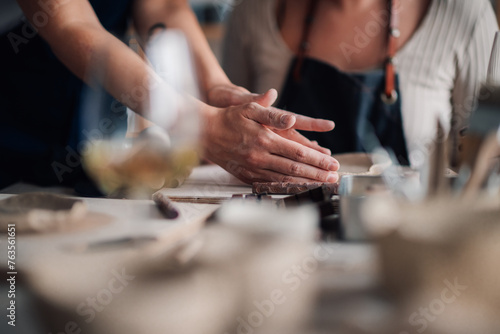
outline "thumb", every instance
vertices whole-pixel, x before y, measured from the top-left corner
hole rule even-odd
[[[278,96],[278,92],[274,89],[271,89],[266,92],[267,93],[255,95],[253,97],[253,102],[255,102],[262,106],[262,107],[267,108],[271,106],[276,101]]]

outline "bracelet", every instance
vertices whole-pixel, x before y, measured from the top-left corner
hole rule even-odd
[[[149,28],[147,33],[148,39],[151,38],[155,31],[155,30],[159,29],[164,30],[166,29],[166,25],[163,23],[156,23]]]

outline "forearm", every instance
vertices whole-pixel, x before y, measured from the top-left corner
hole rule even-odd
[[[145,102],[149,100],[148,89],[148,81],[151,76],[149,67],[145,62],[123,43],[104,29],[98,19],[88,1],[82,0],[65,1],[61,0],[48,0],[44,3],[52,9],[51,16],[45,25],[39,27],[39,33],[47,42],[60,61],[79,78],[90,84],[100,83],[111,94],[133,110],[142,113],[145,109]],[[18,0],[27,18],[33,18],[41,9],[39,2],[28,0]]]
[[[60,39],[71,39],[72,47],[67,47],[66,43],[55,42],[50,44],[54,53],[74,74],[90,85],[100,83],[111,95],[131,109],[139,113],[144,113],[149,99],[149,88],[153,73],[145,62],[122,42],[100,27],[83,27],[79,25],[65,27],[60,33]]]
[[[229,80],[212,52],[195,16],[186,0],[136,0],[134,8],[134,22],[142,43],[148,40],[148,31],[155,23],[162,23],[169,28],[181,30],[186,36],[191,47],[196,64],[203,96],[207,97],[207,92],[213,87],[217,85],[230,84]]]
[[[74,48],[55,48],[54,51],[61,61],[84,80],[91,84],[93,80],[99,80],[107,91],[126,106],[148,119],[155,121],[155,117],[149,105],[151,94],[155,94],[158,89],[166,101],[183,101],[178,104],[185,108],[194,108],[199,110],[201,119],[204,125],[201,134],[204,139],[208,132],[206,128],[212,124],[211,120],[217,110],[190,96],[178,92],[163,82],[141,58],[113,36],[107,33],[98,33],[89,29],[82,31],[67,31],[70,35],[75,37],[75,40],[86,41],[76,44]],[[92,75],[100,75],[96,79]]]

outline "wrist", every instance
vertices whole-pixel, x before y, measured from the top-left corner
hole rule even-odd
[[[206,150],[209,145],[210,147],[211,139],[213,136],[213,130],[217,131],[216,119],[218,115],[222,109],[210,106],[204,103],[203,102],[199,109],[200,115],[200,142],[202,150],[202,156],[205,158],[210,158],[206,156]]]
[[[214,119],[221,110],[220,108],[217,108],[204,103],[201,103],[199,110],[200,115],[201,129],[202,137],[204,137],[209,131],[209,129],[213,127],[213,125]]]
[[[202,88],[204,92],[205,96],[207,96],[210,91],[214,88],[218,86],[228,86],[233,85],[225,73],[221,70],[220,73],[215,73],[207,74],[206,73],[205,78],[202,82]]]

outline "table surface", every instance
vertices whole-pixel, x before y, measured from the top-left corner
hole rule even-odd
[[[80,198],[87,204],[89,211],[103,213],[113,217],[113,222],[100,228],[79,232],[36,235],[17,235],[17,249],[18,249],[16,265],[22,271],[23,267],[28,267],[43,256],[47,258],[56,253],[61,254],[68,245],[100,241],[129,236],[165,236],[174,233],[197,219],[206,217],[215,211],[220,205],[209,204],[175,203],[181,214],[177,219],[169,220],[162,217],[152,200],[111,199],[99,198]],[[344,243],[332,241],[327,246],[334,250],[329,258],[324,261],[323,266],[324,270],[321,276],[322,288],[329,291],[361,291],[375,286],[377,279],[377,256],[372,245],[367,243]],[[218,166],[197,167],[183,185],[179,188],[162,190],[168,195],[175,196],[218,197],[230,197],[234,194],[251,194],[251,187],[242,183]],[[16,184],[0,191],[0,200],[16,194],[38,191],[72,195],[71,189],[61,188],[42,188],[27,184]],[[7,262],[6,251],[0,251],[0,268]],[[36,313],[25,304],[21,309],[28,316]],[[0,242],[0,249],[7,249],[6,238],[1,237]],[[5,325],[2,320],[0,330],[4,334]],[[30,334],[30,328],[24,328],[23,333]]]

